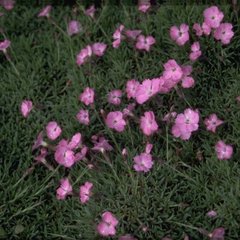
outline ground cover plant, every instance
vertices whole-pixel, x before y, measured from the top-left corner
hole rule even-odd
[[[7,239],[116,239],[122,240],[145,239],[238,239],[240,218],[239,167],[240,148],[239,143],[239,105],[240,95],[239,48],[240,44],[238,7],[235,1],[212,5],[204,4],[161,4],[151,5],[147,0],[130,5],[120,2],[116,6],[105,1],[100,8],[79,2],[74,8],[44,6],[40,8],[25,7],[11,1],[0,1],[2,6],[0,22],[1,76],[1,145],[0,238]]]

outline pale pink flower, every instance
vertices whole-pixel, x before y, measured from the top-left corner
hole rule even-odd
[[[146,147],[145,152],[146,154],[150,154],[151,150],[152,150],[153,144],[147,144]]]
[[[163,77],[168,80],[169,79],[173,80],[175,82],[181,81],[180,80],[183,74],[181,67],[179,66],[175,60],[169,60],[168,62],[163,65],[165,69],[165,71],[163,73]]]
[[[81,160],[86,156],[88,149],[88,148],[84,146],[81,150],[81,152],[76,153],[75,156],[74,163],[76,163],[76,162]]]
[[[7,48],[8,48],[11,42],[8,40],[4,40],[4,41],[0,43],[0,51],[3,51],[5,53]]]
[[[129,81],[128,81],[126,85],[126,89],[127,97],[128,99],[133,98],[135,98],[136,92],[138,88],[140,85],[140,83],[134,79],[133,79]]]
[[[84,203],[90,199],[91,191],[91,187],[92,189],[93,184],[89,182],[85,182],[85,184],[84,185],[80,187],[80,197],[81,203]]]
[[[12,9],[15,2],[14,0],[0,0],[0,4],[7,10],[11,10]]]
[[[189,65],[185,65],[187,66],[181,66],[181,67],[183,74],[182,79],[181,77],[182,82],[181,86],[184,88],[188,88],[192,87],[194,83],[194,79],[191,77],[188,76],[190,75],[192,71],[192,67]]]
[[[56,122],[49,122],[47,126],[46,125],[46,129],[47,135],[49,139],[54,140],[59,137],[62,131],[60,127]]]
[[[79,54],[77,55],[77,59],[76,64],[77,62],[78,66],[80,66],[84,63],[88,61],[87,60],[91,57],[92,53],[92,47],[89,45],[88,44],[86,48],[81,50]]]
[[[180,28],[179,30],[177,26],[172,26],[170,30],[170,35],[172,39],[172,40],[176,41],[176,43],[180,46],[184,45],[189,39],[189,34],[188,32],[189,28],[186,24],[182,24],[181,23]]]
[[[45,17],[43,16],[49,17],[50,16],[49,13],[51,9],[51,7],[49,4],[43,11],[38,14],[38,17]]]
[[[77,34],[82,31],[82,28],[79,22],[77,21],[72,21],[69,23],[68,30],[68,34],[70,35]]]
[[[139,4],[138,10],[144,12],[144,14],[151,5],[150,2],[150,0],[138,0],[138,6]]]
[[[222,40],[220,41],[224,44],[229,44],[231,39],[234,35],[234,32],[231,30],[233,26],[231,25],[233,24],[227,23],[222,23],[214,32],[214,37],[218,40]]]
[[[120,28],[119,26],[113,35],[113,37],[115,40],[116,41],[112,42],[112,44],[114,48],[118,48],[122,38],[121,32],[123,31],[124,27],[123,25],[120,25]]]
[[[199,42],[195,42],[191,45],[191,49],[192,51],[189,56],[190,60],[194,61],[195,60],[201,56],[202,52],[200,50],[200,46]]]
[[[82,138],[81,133],[76,133],[78,134],[75,134],[72,138],[70,142],[67,146],[70,150],[75,149],[76,149],[82,146]]]
[[[92,138],[94,141],[95,146],[91,149],[93,150],[102,151],[100,152],[108,151],[112,151],[113,149],[113,148],[104,137],[100,136],[101,137],[93,138],[92,136]]]
[[[146,37],[142,35],[139,35],[137,39],[136,48],[139,49],[145,49],[148,53],[150,49],[151,44],[152,45],[155,44],[155,40],[152,36],[148,36]]]
[[[94,102],[94,89],[87,87],[82,94],[79,95],[79,100],[85,103],[86,106],[87,104],[87,106],[92,103]]]
[[[217,153],[218,160],[219,159],[230,159],[233,152],[233,150],[232,146],[228,145],[227,145],[222,141],[218,141],[216,147],[215,145],[215,150]]]
[[[118,105],[122,102],[121,101],[120,99],[122,95],[122,91],[120,90],[114,90],[110,92],[109,91],[108,102],[114,104],[114,105]]]
[[[128,37],[130,39],[135,40],[138,35],[143,31],[141,30],[126,30],[125,33],[126,37]]]
[[[193,26],[193,28],[196,32],[196,35],[201,36],[202,36],[202,33],[206,34],[204,35],[209,35],[211,31],[211,27],[209,26],[204,22],[203,21],[202,27],[197,23],[196,22]]]
[[[47,146],[49,145],[44,141],[43,140],[43,131],[41,131],[38,136],[36,141],[34,143],[34,147],[33,145],[32,150],[34,150],[38,148],[40,146],[48,147]]]
[[[106,123],[109,128],[112,128],[119,132],[122,132],[123,131],[126,124],[125,120],[123,119],[123,115],[120,111],[116,111],[114,112],[110,112],[107,116]]]
[[[148,136],[152,133],[156,131],[157,131],[158,127],[158,126],[155,120],[155,116],[153,112],[151,111],[147,112],[146,113],[145,111],[144,116],[141,117],[141,122],[140,126],[144,134]]]
[[[57,189],[57,195],[58,193],[57,199],[65,199],[67,195],[72,192],[72,187],[70,183],[69,184],[69,180],[67,177],[64,181],[64,179],[60,180],[60,188]]]
[[[116,234],[116,230],[115,227],[117,226],[118,222],[118,220],[109,212],[104,212],[102,215],[102,222],[98,224],[97,229],[98,233],[104,236],[114,235]]]
[[[94,5],[92,6],[88,9],[84,11],[84,13],[85,15],[93,17],[96,10]]]
[[[214,217],[218,214],[214,211],[212,210],[208,212],[207,215],[209,217]]]
[[[79,122],[84,124],[87,125],[88,125],[90,120],[89,119],[89,114],[88,110],[83,110],[83,109],[79,111],[76,117],[77,117],[77,118]]]
[[[102,56],[107,46],[106,44],[102,43],[94,43],[92,47],[93,51],[94,54],[98,56]]]
[[[204,125],[205,124],[208,131],[212,131],[214,134],[216,130],[216,127],[224,123],[225,122],[219,119],[218,118],[216,114],[212,114],[208,117],[210,118],[206,118],[204,121]]]
[[[153,164],[154,164],[152,160],[152,156],[150,154],[142,153],[143,154],[134,157],[134,162],[135,162],[134,166],[133,166],[136,171],[140,171],[147,172],[152,168]]]
[[[205,9],[203,14],[204,16],[204,22],[212,28],[216,28],[219,27],[220,23],[222,20],[224,16],[222,12],[217,8],[219,7],[213,6],[212,7]]]
[[[26,118],[32,109],[33,103],[32,105],[32,101],[23,101],[21,105],[21,111],[24,117]]]

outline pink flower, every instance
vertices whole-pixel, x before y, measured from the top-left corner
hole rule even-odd
[[[53,171],[55,170],[52,165],[49,164],[46,159],[45,159],[48,154],[47,150],[44,148],[41,149],[41,154],[33,159],[37,161],[33,164],[36,165],[41,163],[44,164],[49,170]]]
[[[113,37],[115,40],[112,44],[114,48],[118,48],[121,41],[122,36],[121,33],[123,31],[124,27],[123,25],[120,25],[120,28],[119,26],[113,35]]]
[[[13,4],[16,2],[13,0],[0,0],[0,4],[7,10],[11,10],[13,8]]]
[[[104,212],[102,215],[102,222],[98,224],[97,229],[98,233],[104,236],[115,235],[116,233],[116,232],[115,228],[118,223],[118,220],[109,212]]]
[[[204,16],[204,22],[212,28],[216,28],[219,27],[220,23],[222,20],[224,16],[222,12],[215,6],[212,6],[212,7],[205,9],[203,14]]]
[[[163,65],[165,69],[164,73],[163,71],[163,76],[166,80],[170,79],[174,81],[175,82],[181,81],[180,80],[183,74],[181,67],[179,66],[175,60],[169,60],[168,62]]]
[[[72,192],[72,187],[69,182],[69,180],[67,177],[64,181],[64,179],[60,180],[60,184],[61,184],[60,188],[57,189],[57,195],[58,193],[57,199],[65,199],[67,195]]]
[[[150,49],[151,44],[152,45],[155,44],[155,40],[152,36],[148,36],[146,37],[142,35],[139,35],[137,39],[136,48],[139,49],[145,49],[148,53]]]
[[[88,9],[84,11],[84,14],[92,17],[94,16],[94,13],[96,10],[94,6],[95,5],[92,6]]]
[[[86,106],[87,104],[87,106],[92,103],[94,102],[94,89],[87,87],[81,95],[79,95],[79,100],[85,103]]]
[[[222,40],[220,41],[224,44],[229,44],[231,39],[234,35],[234,32],[231,30],[233,26],[231,25],[233,24],[227,23],[222,23],[214,32],[214,37],[218,40]]]
[[[109,128],[112,128],[119,132],[122,132],[123,131],[126,124],[125,120],[123,119],[123,115],[120,111],[116,111],[114,112],[110,112],[107,116],[106,123]]]
[[[208,212],[207,215],[209,217],[214,217],[218,214],[214,211],[212,210]]]
[[[32,109],[32,104],[33,106],[32,101],[23,101],[21,105],[21,111],[24,117],[26,118]]]
[[[190,60],[194,61],[195,60],[201,56],[202,52],[200,50],[200,46],[199,42],[196,42],[192,44],[191,49],[192,51],[189,56]]]
[[[38,148],[40,146],[48,147],[47,146],[49,145],[44,141],[43,140],[43,131],[41,131],[38,136],[36,141],[34,143],[34,147],[33,145],[32,150],[34,150]]]
[[[85,182],[85,184],[84,185],[80,187],[80,197],[81,203],[84,203],[90,199],[91,191],[91,187],[92,189],[93,184],[89,182]]]
[[[143,104],[145,102],[151,97],[157,93],[160,89],[164,82],[163,80],[159,78],[156,78],[151,80],[149,79],[144,80],[141,85],[140,84],[137,90],[135,95],[136,99],[139,104]]]
[[[150,0],[138,0],[138,6],[139,4],[138,10],[144,12],[145,13],[150,6]]]
[[[77,117],[77,118],[79,122],[84,124],[87,125],[88,125],[90,120],[89,119],[89,114],[88,110],[83,110],[83,109],[79,111],[76,117]]]
[[[129,30],[125,31],[126,38],[127,37],[130,39],[135,40],[138,35],[143,31],[141,30]]]
[[[151,111],[147,112],[145,112],[143,117],[141,117],[141,122],[140,126],[144,134],[148,136],[152,134],[150,133],[157,131],[158,127],[158,126],[155,120],[155,116],[153,112]]]
[[[83,159],[86,155],[88,150],[87,147],[83,147],[81,150],[81,152],[76,153],[75,156],[74,163],[75,163]]]
[[[168,120],[170,116],[169,112],[168,114],[166,114],[162,120],[163,121],[168,121]],[[174,119],[176,117],[177,113],[175,112],[171,112],[171,118]]]
[[[49,17],[50,16],[49,13],[51,9],[51,7],[49,4],[43,11],[38,14],[38,17],[45,17],[43,16]]]
[[[222,141],[218,141],[216,147],[215,145],[215,150],[217,153],[218,160],[219,159],[230,159],[233,152],[233,150],[232,146],[228,145],[227,145]]]
[[[131,236],[127,235],[125,236],[121,236],[117,239],[120,240],[139,240]]]
[[[202,33],[206,34],[204,35],[209,35],[211,31],[211,27],[209,26],[204,22],[203,21],[202,28],[199,24],[195,23],[193,26],[193,29],[196,31],[196,35],[201,36],[202,36]]]
[[[4,40],[4,41],[0,43],[0,51],[3,51],[5,53],[7,48],[8,48],[11,42],[8,40]]]
[[[47,126],[46,127],[47,135],[49,139],[54,140],[59,137],[62,131],[61,129],[56,122],[49,122]]]
[[[221,227],[219,228],[214,230],[210,235],[210,240],[224,240],[225,231],[223,227]]]
[[[192,87],[194,83],[194,79],[191,77],[188,76],[190,75],[192,71],[192,67],[189,65],[185,65],[187,66],[181,66],[181,67],[183,74],[182,79],[181,77],[182,83],[182,87],[184,88],[188,88]]]
[[[92,137],[94,141],[95,146],[91,149],[93,150],[102,151],[100,152],[108,151],[112,151],[113,149],[113,148],[104,137],[100,136],[99,138],[98,136],[95,138]]]
[[[204,125],[205,124],[208,131],[212,131],[214,134],[216,130],[216,127],[224,123],[224,121],[218,119],[216,114],[212,114],[208,117],[210,118],[206,118],[204,121]]]
[[[134,79],[133,79],[129,81],[128,81],[126,85],[126,89],[127,97],[128,99],[133,98],[135,98],[136,92],[138,88],[140,85],[140,83]]]
[[[126,107],[123,111],[123,118],[127,117],[128,116],[134,116],[132,112],[133,108],[134,109],[136,105],[135,103],[129,103],[127,107],[127,109]]]
[[[106,44],[102,43],[94,43],[92,47],[93,51],[94,54],[98,56],[102,56],[107,46]]]
[[[152,161],[152,156],[150,154],[142,153],[143,154],[134,157],[134,162],[135,162],[134,166],[133,166],[136,171],[140,171],[147,172],[151,169],[154,163]]]
[[[81,133],[78,133],[74,135],[71,140],[69,144],[67,144],[67,147],[72,150],[72,149],[76,149],[80,147],[82,147],[82,142]]]
[[[90,45],[86,45],[88,46],[86,48],[81,50],[79,54],[77,55],[77,59],[76,64],[77,62],[78,66],[80,66],[84,63],[88,61],[87,60],[91,57],[92,53],[92,49]]]
[[[115,105],[119,105],[121,102],[120,97],[121,99],[122,93],[122,91],[120,90],[114,90],[110,92],[108,98],[108,102],[113,104]]]
[[[77,34],[82,31],[82,28],[79,22],[77,21],[71,21],[69,24],[68,30],[68,34],[70,35]]]
[[[181,23],[180,28],[179,30],[177,26],[172,26],[170,30],[170,35],[172,39],[172,40],[176,41],[176,43],[180,46],[184,45],[189,39],[189,34],[188,32],[189,28],[186,24],[182,24]]]

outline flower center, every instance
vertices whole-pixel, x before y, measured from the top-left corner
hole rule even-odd
[[[190,124],[190,120],[188,119],[186,119],[185,123],[188,124]]]
[[[114,120],[114,124],[115,124],[119,121],[116,120]]]

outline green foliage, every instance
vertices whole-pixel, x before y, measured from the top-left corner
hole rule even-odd
[[[240,131],[239,122],[240,113],[236,99],[240,94],[239,48],[240,44],[238,16],[234,13],[232,4],[217,5],[224,13],[224,22],[233,22],[235,35],[229,45],[223,45],[211,36],[197,37],[192,29],[193,22],[203,23],[203,10],[211,5],[191,4],[167,4],[154,6],[150,14],[141,14],[136,7],[124,3],[103,5],[96,14],[97,23],[82,13],[82,0],[78,4],[79,15],[74,15],[69,7],[54,7],[50,13],[57,23],[58,28],[45,18],[36,18],[41,9],[21,6],[17,4],[12,11],[5,11],[0,21],[5,34],[0,34],[0,41],[7,39],[12,41],[8,52],[20,76],[0,52],[0,68],[2,80],[0,87],[0,143],[0,239],[105,239],[97,233],[96,228],[104,211],[110,211],[118,220],[117,235],[107,239],[116,239],[120,236],[129,234],[139,239],[161,239],[166,236],[175,239],[183,239],[186,234],[198,240],[204,237],[193,228],[203,228],[211,232],[222,225],[226,230],[226,239],[238,239],[240,218],[239,211],[240,206],[239,181],[240,172],[238,162],[240,155],[239,135]],[[134,78],[141,82],[145,79],[159,77],[163,71],[163,64],[173,58],[181,65],[192,65],[195,84],[192,89],[181,89],[186,98],[179,98],[174,90],[166,94],[157,95],[163,106],[158,105],[156,99],[151,99],[142,105],[138,105],[132,112],[139,117],[151,108],[158,120],[163,118],[174,104],[176,113],[181,113],[190,105],[192,109],[198,109],[201,117],[199,130],[187,141],[174,138],[169,129],[162,123],[158,124],[163,133],[153,135],[151,141],[154,145],[152,155],[156,157],[153,168],[147,173],[138,174],[133,168],[133,157],[143,152],[149,139],[141,132],[139,124],[129,118],[130,125],[121,133],[108,129],[105,125],[99,110],[104,109],[106,113],[126,108],[128,103],[125,92],[126,82]],[[106,162],[101,153],[95,153],[94,162],[101,171],[97,172],[88,168],[85,162],[79,162],[67,170],[55,162],[53,152],[46,158],[57,169],[52,173],[43,165],[36,165],[28,175],[24,174],[32,165],[40,150],[32,151],[32,146],[40,131],[44,130],[49,121],[55,121],[62,127],[62,135],[51,144],[57,145],[59,140],[70,138],[79,131],[82,135],[84,144],[92,149],[91,136],[102,132],[114,149],[109,155],[113,169]],[[112,47],[112,35],[121,23],[128,29],[141,29],[143,35],[152,35],[157,43],[151,46],[150,52],[136,50],[130,41],[122,41],[118,49]],[[77,197],[68,196],[66,200],[57,200],[56,196],[59,180],[68,176],[75,192],[79,194],[79,187],[88,181],[93,183],[93,192],[102,195],[101,199],[93,197],[83,205]],[[108,46],[103,56],[79,67],[76,63],[76,58],[81,49],[96,42],[105,42]],[[170,39],[169,32],[172,25],[188,24],[191,40],[181,47]],[[234,147],[233,157],[229,161],[217,159],[214,147],[220,139]],[[87,86],[95,89],[95,110],[82,104],[77,98]],[[214,112],[225,123],[218,127],[216,134],[206,131],[203,120]],[[77,20],[83,25],[83,32],[71,37],[66,34],[67,26],[66,15],[72,20]],[[33,109],[26,119],[22,116],[20,108],[22,100],[32,100],[34,105],[43,104],[43,109]],[[123,90],[122,103],[117,107],[107,103],[108,92],[114,89]],[[189,61],[190,45],[199,40],[203,57],[193,62]],[[90,124],[86,126],[79,123],[75,116],[81,108],[89,110],[91,117]],[[124,163],[121,152],[124,147],[128,151],[128,164]],[[211,220],[205,213],[213,209],[217,211],[217,216]],[[202,155],[202,161],[196,159],[199,151]],[[142,225],[147,226],[148,232],[142,232]]]

